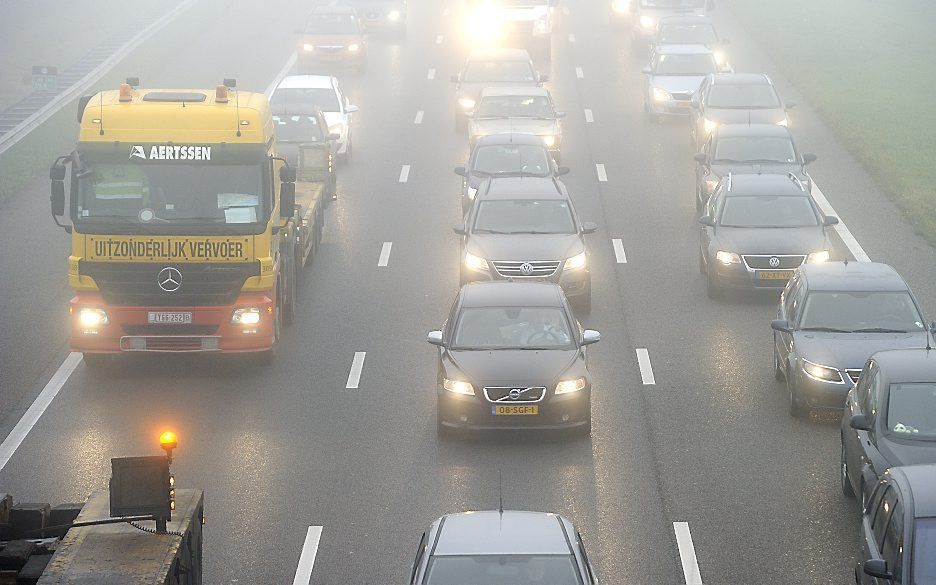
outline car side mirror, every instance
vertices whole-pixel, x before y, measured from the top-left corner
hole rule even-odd
[[[427,336],[427,342],[433,345],[442,347],[444,345],[443,336],[443,332],[440,330],[436,330],[434,331],[430,331]]]
[[[285,219],[292,217],[295,211],[295,204],[296,198],[295,183],[282,183],[280,186],[280,217]]]
[[[454,173],[458,175],[463,177],[467,177],[468,173],[466,167],[463,166],[459,166],[454,168]]]
[[[539,84],[545,83],[549,81],[549,75],[547,74],[538,74],[537,78]]]
[[[582,227],[582,234],[592,234],[598,231],[598,225],[594,222],[583,222]]]
[[[557,168],[556,175],[559,176],[565,175],[569,173],[570,173],[570,168],[566,166],[560,166]]]
[[[838,224],[839,223],[839,219],[837,217],[833,216],[826,216],[823,222],[824,227],[825,226],[833,226]]]
[[[788,102],[784,105],[786,110],[791,110],[796,108],[797,104],[796,102]]]
[[[813,153],[805,153],[803,156],[803,165],[807,165],[817,160],[817,155]]]
[[[715,223],[713,217],[706,215],[704,215],[699,218],[699,223],[705,226],[711,227],[715,227]]]
[[[863,571],[866,575],[880,579],[891,580],[893,579],[893,574],[888,571],[887,562],[882,559],[868,559],[863,564]]]
[[[351,113],[358,112],[360,108],[356,105],[348,105],[345,109],[346,114],[347,113]]]
[[[699,153],[695,154],[693,158],[696,162],[700,164],[704,164],[707,163],[708,159],[707,155],[704,153]]]
[[[460,79],[458,75],[454,75],[450,77],[450,81],[453,83],[460,83]]]
[[[462,235],[466,235],[466,226],[463,224],[455,224],[451,227],[455,234]]]
[[[590,345],[599,342],[601,338],[600,332],[595,330],[587,329],[583,331],[581,345]]]
[[[852,415],[849,421],[849,426],[856,430],[868,431],[872,430],[872,425],[871,421],[867,415],[862,413],[863,414],[858,414]]]
[[[787,320],[778,319],[771,321],[771,328],[775,331],[786,333],[792,333],[792,328]]]
[[[641,69],[641,73],[645,75],[648,75],[652,73],[652,70],[650,66],[645,66],[645,67]]]
[[[930,325],[930,331],[931,333],[936,334],[936,321],[933,321]]]

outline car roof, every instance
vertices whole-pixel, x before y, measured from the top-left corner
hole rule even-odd
[[[718,73],[713,75],[712,82],[717,85],[772,85],[769,77],[765,74],[735,73]]]
[[[480,197],[485,200],[543,199],[564,200],[568,199],[553,177],[506,176],[504,177],[493,177],[487,180],[486,188],[480,190]]]
[[[881,369],[887,382],[892,384],[896,383],[931,382],[936,383],[936,350],[921,348],[912,348],[910,349],[896,349],[879,351],[872,355],[873,359]]]
[[[712,51],[704,45],[698,44],[666,44],[659,46],[656,50],[656,54],[712,54]]]
[[[505,96],[539,96],[548,97],[548,91],[544,88],[540,86],[488,86],[483,89],[481,93],[481,97]]]
[[[562,290],[557,284],[545,282],[527,282],[487,281],[467,284],[461,288],[462,307],[534,307],[562,307]]]
[[[438,538],[432,555],[439,556],[461,555],[514,554],[570,555],[571,550],[560,516],[550,513],[506,510],[502,511],[483,511],[449,514],[443,517]]]
[[[727,124],[718,126],[715,130],[716,138],[723,137],[745,136],[784,137],[792,138],[792,133],[787,127],[776,124]]]
[[[936,516],[936,492],[933,488],[936,483],[936,464],[923,464],[921,465],[899,466],[890,468],[887,472],[894,476],[903,489],[909,488],[913,499],[913,514],[915,518]]]
[[[510,48],[481,48],[472,50],[469,54],[467,60],[469,61],[531,61],[529,53],[524,49]]]
[[[712,25],[714,24],[711,18],[704,16],[697,15],[695,16],[667,16],[660,19],[659,26],[670,24],[708,24]]]
[[[290,75],[283,78],[275,89],[333,89],[333,83],[336,79],[332,76],[322,75]]]
[[[805,263],[799,269],[806,278],[809,290],[844,291],[892,292],[903,291],[908,291],[909,287],[896,270],[887,264],[875,262],[849,262],[832,261],[821,263]]]
[[[755,173],[745,173],[741,174],[730,174],[729,188],[723,191],[726,197],[738,196],[756,196],[760,195],[779,196],[809,196],[808,192],[795,178],[788,174],[776,173],[759,174]]]
[[[481,146],[514,144],[525,145],[534,145],[541,146],[545,149],[542,138],[534,134],[517,132],[508,132],[506,133],[499,133],[487,135],[480,138],[475,145],[475,149]]]

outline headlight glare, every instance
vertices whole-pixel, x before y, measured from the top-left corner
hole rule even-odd
[[[717,186],[720,180],[716,179],[706,179],[704,182],[705,188],[707,193],[711,193]]]
[[[841,375],[838,369],[814,363],[804,359],[803,362],[803,368],[805,373],[811,378],[820,381],[837,383],[842,381]]]
[[[821,251],[815,252],[808,255],[807,261],[811,263],[820,263],[828,261],[830,258],[830,252],[827,250],[823,250]]]
[[[586,382],[584,376],[573,380],[560,381],[557,385],[555,390],[555,394],[565,394],[579,391],[585,388]]]
[[[94,308],[87,307],[80,309],[78,318],[80,326],[84,329],[95,329],[100,326],[109,324],[109,319],[105,310],[98,308]]]
[[[784,118],[776,123],[776,124],[780,126],[787,127],[789,126],[789,121],[788,117],[784,117]]]
[[[630,0],[614,0],[612,3],[612,10],[617,13],[624,14],[629,12],[629,6]]]
[[[656,21],[653,17],[646,15],[640,17],[640,26],[646,29],[650,29],[656,25]]]
[[[463,110],[470,110],[474,108],[476,101],[470,98],[461,98],[457,100],[459,105]]]
[[[720,262],[724,265],[739,264],[741,260],[739,254],[725,251],[718,250],[716,254],[716,260]]]
[[[653,87],[652,90],[653,99],[656,101],[668,101],[672,100],[672,96],[670,92],[664,89],[656,87]]]
[[[443,378],[443,388],[448,391],[453,393],[465,395],[475,395],[473,387],[470,383],[462,381],[447,379],[449,378]]]
[[[307,52],[311,52],[314,51],[315,47],[313,44],[312,44],[307,43],[303,44],[303,50]]]
[[[471,270],[487,272],[489,269],[487,261],[483,258],[474,255],[466,251],[465,260],[466,267]]]
[[[477,193],[477,189],[472,187],[468,187],[467,191],[467,195],[470,200],[474,200],[475,197]]]
[[[398,10],[391,10],[387,15],[387,19],[391,21],[399,21],[402,15],[400,11]]]
[[[257,307],[243,307],[234,310],[231,320],[231,325],[236,325],[253,326],[259,324],[261,316],[261,310]]]
[[[705,118],[704,121],[704,129],[706,133],[711,133],[714,129],[718,127],[718,123],[709,119]]]
[[[543,135],[542,139],[546,147],[550,148],[556,145],[557,141],[557,137],[554,135]]]
[[[587,263],[587,259],[586,252],[581,252],[581,253],[569,258],[565,261],[564,268],[566,270],[577,270],[581,269],[585,267]]]
[[[353,43],[349,45],[348,45],[347,49],[351,52],[358,52],[360,49],[360,45],[357,43]]]
[[[548,33],[548,23],[546,19],[540,19],[535,22],[534,27],[534,33],[539,34]]]
[[[724,65],[725,61],[725,52],[721,50],[717,50],[712,53],[718,66]]]

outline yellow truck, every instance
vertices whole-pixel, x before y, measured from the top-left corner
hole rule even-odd
[[[67,277],[75,294],[69,303],[71,350],[82,352],[88,365],[102,365],[112,355],[127,352],[208,352],[256,354],[261,363],[271,363],[279,342],[281,327],[295,317],[300,269],[319,241],[324,219],[323,189],[305,189],[301,203],[296,202],[296,169],[276,153],[275,128],[268,100],[263,94],[236,90],[236,81],[228,79],[214,89],[140,89],[138,79],[130,78],[118,88],[82,98],[79,103],[79,137],[74,151],[55,160],[50,171],[52,212],[55,222],[72,235]]]

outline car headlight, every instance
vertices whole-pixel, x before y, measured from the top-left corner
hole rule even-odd
[[[587,263],[587,259],[586,252],[583,252],[567,259],[564,265],[564,270],[577,270],[581,269],[585,267]]]
[[[615,13],[622,14],[628,13],[630,8],[630,0],[613,0],[612,5],[612,9]]]
[[[79,324],[83,330],[95,330],[90,332],[96,332],[97,328],[103,325],[107,325],[109,322],[108,316],[105,310],[98,308],[85,307],[80,309],[78,317]]]
[[[540,19],[535,22],[533,30],[534,34],[544,34],[550,31],[549,30],[548,23],[546,19]]]
[[[842,382],[842,378],[838,369],[814,363],[804,359],[803,362],[803,370],[809,377],[819,381],[830,382]]]
[[[711,193],[717,186],[720,180],[716,179],[706,179],[704,182],[705,188],[707,193]]]
[[[784,117],[784,118],[776,123],[776,124],[780,126],[787,127],[789,126],[789,121],[788,117]]]
[[[474,200],[475,197],[477,193],[477,189],[472,187],[468,187],[467,190],[467,196],[470,200]]]
[[[243,308],[234,309],[231,319],[231,325],[238,325],[251,326],[259,324],[261,316],[261,310],[256,307],[247,307]]]
[[[640,16],[640,25],[645,29],[649,29],[653,28],[656,24],[656,19],[648,15]]]
[[[464,110],[469,110],[473,109],[476,103],[474,99],[468,98],[459,98],[458,101],[459,106]]]
[[[547,148],[551,148],[557,144],[557,136],[553,135],[545,135],[541,137],[544,143]]]
[[[315,46],[311,44],[307,43],[306,43],[304,44],[303,45],[303,50],[306,52],[311,52],[315,50]]]
[[[394,22],[400,20],[400,19],[402,15],[400,11],[398,10],[391,10],[387,15],[387,19]]]
[[[725,61],[725,52],[721,50],[717,50],[712,53],[718,66],[724,65]]]
[[[573,380],[560,381],[557,385],[555,391],[556,395],[576,392],[585,388],[586,382],[584,376]]]
[[[349,52],[358,52],[361,48],[359,44],[357,43],[353,43],[349,45],[348,44],[347,48]]]
[[[812,253],[808,255],[807,260],[810,263],[820,263],[828,261],[830,257],[830,252],[827,250],[823,250]]]
[[[478,271],[488,271],[489,267],[487,261],[483,258],[474,255],[470,253],[466,252],[465,259],[465,264],[468,269]]]
[[[652,90],[653,99],[656,101],[669,101],[673,99],[671,93],[664,89],[656,87],[653,87]]]
[[[467,395],[475,395],[473,387],[470,383],[462,381],[447,379],[449,378],[443,378],[443,388],[448,391],[458,394]]]
[[[716,260],[720,262],[724,265],[739,264],[741,261],[740,256],[736,253],[719,250],[716,254]]]
[[[709,119],[705,118],[703,121],[705,133],[710,133],[718,127],[718,122],[713,121]]]
[[[329,133],[333,133],[342,134],[344,129],[343,124],[339,123],[338,123],[331,125],[328,127]]]

